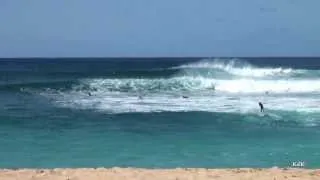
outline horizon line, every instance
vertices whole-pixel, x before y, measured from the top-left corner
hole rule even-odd
[[[174,58],[178,59],[183,58],[189,58],[187,59],[196,58],[209,58],[207,59],[214,58],[261,58],[320,58],[320,56],[140,56],[142,57],[138,56],[68,56],[54,57],[38,56],[30,57],[32,56],[28,57],[0,57],[0,59],[86,59],[90,58],[99,59],[138,59],[159,59]]]

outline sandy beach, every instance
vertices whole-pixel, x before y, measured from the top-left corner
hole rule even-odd
[[[16,169],[18,170],[4,169],[0,170],[0,179],[3,180],[107,180],[161,180],[205,180],[209,179],[224,180],[320,180],[320,170],[300,169],[281,169],[277,168],[265,169],[252,169],[248,168],[234,169],[198,169],[188,168],[166,169],[149,169],[127,168],[112,168],[108,169],[104,168],[97,168],[95,169],[89,168],[83,169]]]

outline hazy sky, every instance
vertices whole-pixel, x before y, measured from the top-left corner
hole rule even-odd
[[[320,0],[0,0],[0,57],[42,56],[49,57],[74,56],[320,56]]]

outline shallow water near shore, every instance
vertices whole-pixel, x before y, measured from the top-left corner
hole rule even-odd
[[[58,60],[37,59],[29,60],[0,60],[0,79],[0,168],[106,167],[126,167],[159,168],[190,167],[222,168],[241,167],[288,167],[294,162],[303,161],[307,168],[315,168],[320,166],[319,140],[320,136],[320,79],[319,59],[203,59],[153,59],[137,60],[115,59],[93,60],[88,59]],[[265,115],[259,112],[258,101],[264,102],[266,110]]]

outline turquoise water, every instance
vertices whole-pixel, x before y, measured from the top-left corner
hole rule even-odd
[[[30,60],[0,60],[1,79],[0,96],[0,168],[17,168],[26,167],[30,168],[81,167],[140,167],[150,168],[203,167],[211,168],[224,167],[286,167],[295,161],[304,161],[307,168],[315,168],[320,166],[320,125],[320,101],[319,59],[297,59],[260,59],[212,60],[196,59],[152,59],[136,60],[116,59]],[[262,101],[266,109],[265,116],[259,112],[258,101]]]

